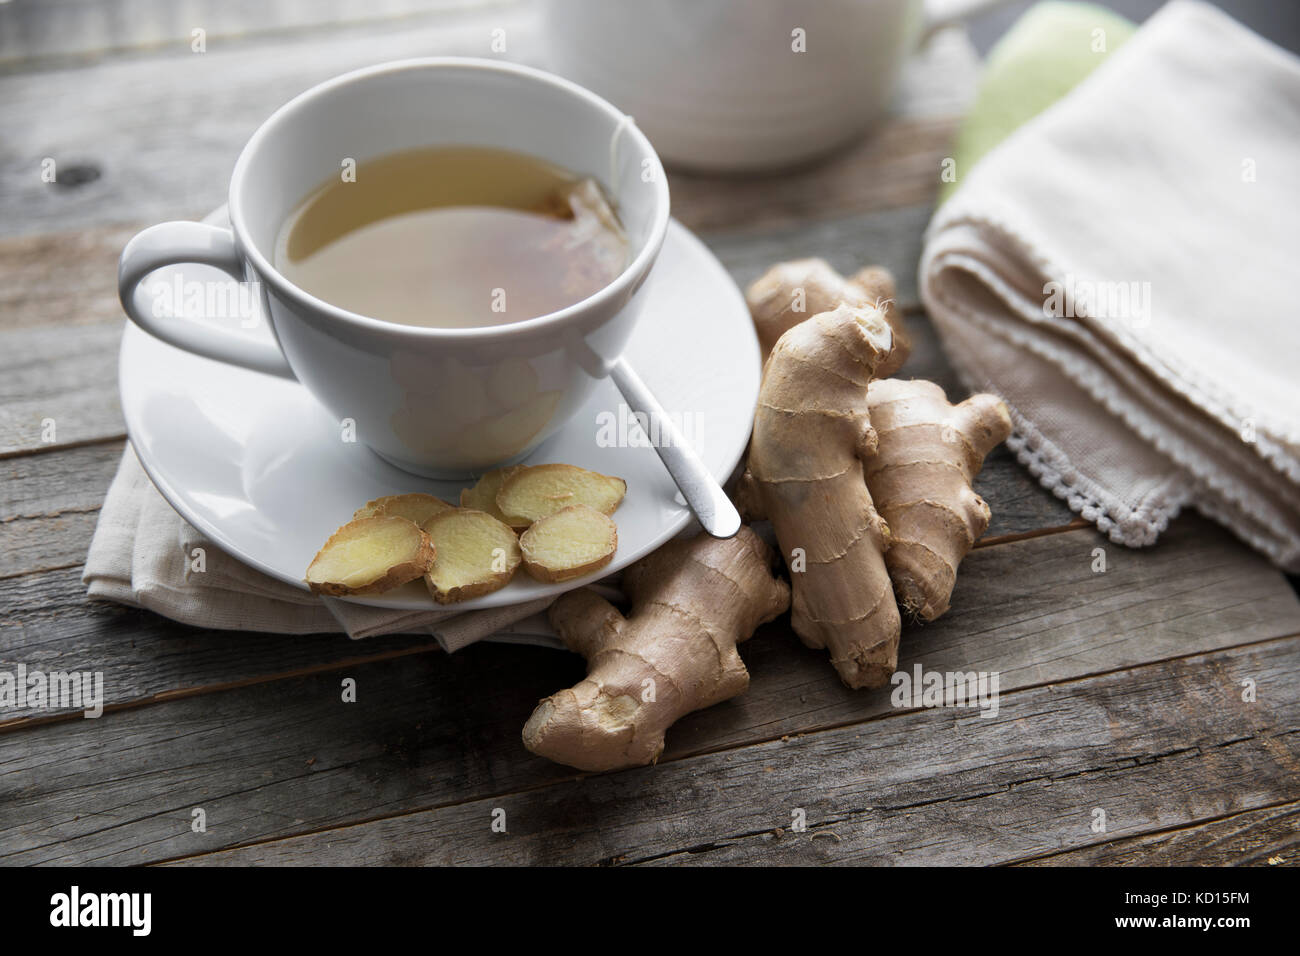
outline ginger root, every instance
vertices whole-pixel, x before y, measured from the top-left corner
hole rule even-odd
[[[990,510],[971,487],[986,455],[1011,432],[1006,406],[993,395],[975,395],[954,407],[934,383],[883,378],[901,364],[899,344],[888,345],[883,336],[901,329],[896,310],[891,318],[893,283],[887,271],[873,266],[845,281],[821,259],[808,259],[774,265],[746,294],[763,344],[778,334],[766,363],[747,470],[737,487],[737,505],[747,518],[770,517],[794,580],[792,627],[808,646],[830,649],[832,662],[849,687],[873,687],[885,683],[896,666],[902,610],[931,621],[948,610],[958,565],[988,526]],[[796,305],[826,310],[804,321]]]
[[[771,573],[772,551],[746,526],[734,538],[721,540],[702,535],[689,540],[675,539],[627,569],[622,584],[632,608],[626,617],[593,591],[583,588],[560,597],[550,609],[550,621],[569,649],[588,659],[588,675],[583,681],[540,702],[523,729],[523,742],[531,752],[585,771],[603,771],[653,763],[663,750],[666,730],[683,715],[733,697],[748,688],[748,673],[735,648],[762,624],[775,618],[789,606],[789,587]]]
[[[868,386],[876,370],[892,350],[892,332],[881,310],[842,304],[792,327],[777,341],[765,366],[746,472],[740,485],[748,513],[771,520],[793,581],[792,627],[807,646],[829,649],[832,663],[848,687],[875,687],[886,682],[895,668],[901,623],[883,556],[890,531],[876,511],[864,478],[863,462],[876,452],[876,438],[868,412]]]
[[[777,263],[747,289],[746,298],[765,359],[785,332],[814,315],[832,310],[842,303],[852,306],[880,309],[893,332],[892,351],[875,370],[876,377],[883,378],[893,374],[903,365],[911,350],[901,314],[894,300],[895,284],[888,270],[875,266],[864,268],[847,280],[823,259],[810,258]]]
[[[876,507],[890,528],[890,545],[885,557],[898,603],[906,610],[930,621],[947,611],[959,564],[988,526],[991,515],[988,507],[971,486],[989,452],[1009,436],[1012,425],[1006,406],[994,395],[976,394],[955,406],[948,403],[942,387],[927,381],[891,379],[871,382],[868,391],[869,414],[878,440],[877,451],[866,463],[866,483]]]

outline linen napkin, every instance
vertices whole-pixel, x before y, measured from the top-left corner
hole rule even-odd
[[[394,634],[430,635],[449,653],[481,639],[563,647],[544,617],[550,598],[507,607],[468,612],[451,610],[403,611],[367,606],[315,595],[262,573],[229,556],[177,514],[154,487],[128,444],[99,516],[82,577],[90,596],[147,609],[177,621],[199,627],[296,634],[343,632],[354,638]]]
[[[1119,544],[1151,545],[1181,508],[1188,505],[1221,522],[1288,571],[1300,572],[1300,328],[1290,311],[1300,244],[1300,62],[1208,5],[1182,0],[1169,4],[1064,97],[1009,135],[968,172],[930,224],[919,272],[921,296],[966,384],[1004,396],[1016,428],[1009,445],[1040,481]]]

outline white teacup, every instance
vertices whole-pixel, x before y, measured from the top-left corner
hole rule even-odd
[[[236,163],[229,192],[230,229],[193,222],[168,222],[147,228],[126,244],[119,265],[120,298],[130,319],[157,338],[205,357],[299,380],[338,420],[354,425],[356,439],[402,469],[434,477],[460,478],[521,458],[556,431],[579,408],[629,340],[643,297],[638,294],[663,244],[669,216],[669,194],[662,166],[647,138],[618,110],[586,89],[542,71],[495,61],[458,58],[432,58],[389,63],[337,77],[307,91],[280,108],[254,133]],[[600,182],[616,205],[629,238],[629,264],[617,278],[593,296],[558,312],[501,326],[447,329],[396,324],[349,312],[295,287],[274,268],[273,251],[281,226],[304,198],[354,160],[357,178],[365,175],[367,160],[401,150],[436,145],[484,146],[524,152]],[[215,266],[241,281],[256,282],[277,343],[220,324],[156,313],[143,280],[157,268],[193,263]]]

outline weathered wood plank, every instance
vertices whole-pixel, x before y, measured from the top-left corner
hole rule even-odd
[[[101,227],[75,233],[62,232],[34,237],[0,239],[0,350],[26,362],[34,376],[75,372],[94,381],[116,376],[115,345],[111,345],[123,320],[116,293],[116,263],[122,247],[136,227]],[[899,302],[907,309],[917,308],[915,273],[921,247],[920,236],[930,213],[928,205],[766,231],[724,234],[709,237],[709,244],[743,288],[777,260],[821,254],[847,272],[871,262],[890,267],[899,282]],[[907,373],[924,377],[951,376],[932,330],[919,320],[917,349]],[[95,345],[90,354],[98,357],[99,365],[65,370],[48,364],[67,357],[69,342],[84,337]],[[30,378],[0,390],[0,403],[8,404],[26,397]],[[42,334],[54,326],[74,326],[75,332]],[[55,379],[55,387],[78,383],[78,379]],[[15,360],[4,358],[0,370],[8,372]]]
[[[0,142],[0,195],[5,196],[0,235],[18,235],[199,216],[222,202],[237,151],[266,116],[295,94],[331,76],[383,60],[444,54],[482,56],[546,66],[547,54],[535,7],[512,3],[320,32],[311,35],[229,41],[210,34],[206,53],[193,53],[186,41],[151,54],[111,59],[88,66],[0,76],[0,98],[6,103],[6,138]],[[755,186],[674,175],[675,211],[689,226],[708,227],[858,212],[928,201],[938,187],[939,164],[954,122],[967,106],[979,61],[961,31],[946,31],[906,65],[892,115],[872,136],[819,166]],[[46,157],[64,170],[79,166],[93,174],[78,185],[43,182],[41,172]],[[491,47],[495,29],[505,30],[507,50],[499,55]],[[199,24],[185,22],[184,36]]]
[[[532,8],[510,7],[364,25],[351,29],[252,42],[210,42],[205,53],[193,53],[188,43],[149,55],[109,59],[91,66],[0,76],[0,99],[5,103],[6,135],[0,142],[0,195],[5,196],[0,234],[13,235],[75,230],[93,226],[199,217],[224,201],[235,157],[255,128],[287,99],[334,75],[385,60],[444,54],[491,57],[492,28],[506,29],[509,59],[535,63],[544,58]],[[51,157],[58,168],[89,167],[99,176],[76,186],[42,181],[42,161]]]
[[[99,509],[120,460],[124,443],[118,440],[74,448],[53,454],[20,456],[0,461],[0,579],[75,565],[83,561],[97,521]]]
[[[210,817],[225,821],[203,849],[519,790],[573,775],[521,751],[518,733],[536,700],[582,675],[578,659],[542,649],[479,646],[457,655],[419,654],[401,661],[331,663],[311,675],[109,713],[97,721],[74,720],[0,733],[0,796],[0,844],[23,861],[139,861],[195,852],[185,805],[197,787]],[[1201,524],[1173,547],[1145,556],[1110,553],[1110,571],[1094,576],[1088,568],[1095,535],[1082,531],[1010,543],[973,553],[948,618],[906,634],[901,669],[998,671],[1002,693],[1300,631],[1296,596],[1255,557]],[[783,627],[773,625],[743,647],[753,681],[746,695],[678,722],[661,765],[710,751],[725,765],[731,748],[843,726],[894,714],[887,691],[856,693],[843,688],[821,654],[804,649]],[[313,651],[302,641],[189,631],[190,638],[159,641],[132,620],[122,620],[116,643],[134,639],[133,658],[115,666],[93,656],[97,634],[82,611],[51,608],[45,621],[33,611],[8,609],[0,615],[46,635],[41,640],[0,627],[0,670],[33,659],[47,667],[102,669],[110,696],[146,676],[180,687],[214,671],[256,673],[272,652],[282,668],[292,653]],[[358,704],[339,704],[339,685],[344,676],[358,680]],[[76,772],[51,776],[43,768],[56,755]]]
[[[1288,739],[1300,731],[1300,702],[1291,690],[1300,656],[1300,639],[1157,664],[1075,683],[1002,694],[998,714],[988,719],[970,710],[918,710],[790,741],[778,741],[644,769],[551,785],[187,859],[190,864],[408,864],[493,862],[517,864],[653,863],[658,864],[979,864],[1012,862],[1050,850],[1085,847],[1099,841],[1092,827],[1102,809],[1110,839],[1294,800],[1300,792],[1300,761]],[[1239,681],[1247,676],[1258,681],[1259,702],[1242,703]],[[492,832],[493,811],[504,811],[507,833]]]
[[[21,662],[31,670],[98,671],[104,675],[104,702],[111,707],[215,691],[233,686],[278,680],[308,672],[349,667],[354,662],[371,662],[420,653],[443,656],[437,644],[429,636],[401,636],[354,641],[341,634],[289,635],[203,629],[179,624],[148,611],[87,599],[80,566],[0,581],[0,670],[12,673]],[[13,721],[38,720],[60,713],[76,713],[75,708],[0,708],[0,731],[13,731]]]
[[[113,51],[147,49],[167,45],[188,48],[193,41],[193,29],[203,28],[206,40],[214,43],[279,31],[300,31],[383,18],[392,18],[450,8],[486,5],[484,0],[317,0],[240,0],[191,0],[182,6],[171,0],[43,0],[39,3],[0,4],[0,64],[9,69],[30,69],[32,64],[53,58],[86,57]]]
[[[122,437],[124,433],[117,383],[117,356],[124,319],[66,329],[54,325],[0,332],[0,456]]]
[[[1138,552],[1112,545],[1090,528],[978,548],[963,563],[949,613],[931,624],[905,623],[898,669],[998,671],[1004,689],[1045,684],[1300,632],[1300,601],[1281,573],[1207,521],[1189,516],[1176,523],[1158,547]],[[752,680],[748,693],[721,707],[688,715],[674,726],[667,754],[678,755],[748,743],[765,736],[802,733],[889,713],[889,695],[883,691],[860,693],[843,688],[829,670],[824,653],[803,648],[783,626],[777,640],[756,639],[743,647]],[[1104,549],[1107,571],[1093,572],[1096,548]]]
[[[1027,861],[1019,865],[1036,866],[1259,866],[1280,865],[1292,867],[1300,865],[1300,803],[1290,802],[1283,805],[1239,813],[1166,831],[1116,840]]]
[[[848,275],[867,264],[883,265],[893,273],[897,284],[897,302],[907,312],[920,308],[917,291],[916,272],[922,250],[922,235],[931,215],[931,206],[927,204],[874,212],[868,215],[837,217],[814,222],[780,226],[763,229],[712,233],[705,236],[707,243],[743,290],[771,265],[782,260],[815,256],[826,258],[834,267]]]
[[[951,116],[914,120],[900,119],[888,124],[843,152],[801,169],[763,176],[733,177],[675,174],[669,178],[674,212],[687,226],[705,233],[737,228],[758,229],[826,218],[844,218],[847,213],[931,204],[939,185],[942,161],[949,153],[960,118]]]
[[[524,755],[517,736],[524,717],[521,695],[542,692],[541,681],[559,665],[574,665],[566,656],[531,647],[507,654],[478,646],[452,657],[425,655],[115,713],[101,717],[0,735],[0,855],[17,863],[78,859],[138,863],[331,822],[336,823],[453,798],[457,792],[490,793],[569,775],[567,770]],[[486,715],[479,701],[504,697],[515,701],[506,720],[515,725],[509,738],[501,734],[503,717]],[[190,832],[190,809],[198,805],[207,811],[208,833]],[[357,703],[341,703],[340,681],[347,676],[357,681]]]
[[[965,562],[951,612],[933,625],[908,624],[903,660],[940,652],[949,667],[962,667],[964,633],[980,632],[979,649],[1004,671],[1036,666],[1041,655],[1070,660],[1076,655],[1094,655],[1094,666],[1118,666],[1186,652],[1186,635],[1216,635],[1203,649],[1300,630],[1300,604],[1279,574],[1208,522],[1192,518],[1174,525],[1165,544],[1145,554],[1116,548],[1087,528],[1055,541],[1033,538],[977,549]],[[194,691],[345,661],[376,659],[433,646],[427,640],[400,637],[358,643],[327,634],[308,638],[206,631],[181,626],[151,614],[86,600],[78,566],[18,576],[0,582],[0,666],[58,661],[62,669],[104,671],[109,703],[126,704],[187,688]],[[824,685],[817,679],[825,669],[819,655],[795,646],[784,623],[773,627],[774,642],[755,640],[745,649],[754,669],[789,675],[790,687],[818,685],[817,706],[800,709],[804,716],[785,726],[798,728],[820,708],[824,725],[861,714],[862,700],[829,679]],[[64,560],[79,566],[88,543],[89,514],[73,520],[36,518],[0,524],[0,544],[45,561]],[[750,695],[770,693],[757,714],[748,715],[732,730],[739,741],[779,713],[789,687],[755,682]],[[21,509],[63,511],[86,499],[70,494]],[[1099,576],[1092,571],[1094,547],[1106,548],[1109,571]],[[73,455],[61,454],[12,460],[41,466]],[[1181,595],[1188,590],[1199,592],[1201,603],[1188,614]],[[722,732],[716,719],[708,719],[701,741]],[[18,710],[0,714],[0,720],[44,714]],[[684,735],[697,718],[688,717],[674,736]],[[1141,621],[1132,618],[1131,605],[1147,609]],[[100,460],[104,481],[111,477],[110,462]],[[1105,641],[1100,657],[1092,643]],[[1161,615],[1177,615],[1170,624]]]
[[[56,445],[117,437],[124,433],[116,391],[117,350],[123,324],[115,298],[115,264],[122,230],[101,230],[90,236],[42,237],[37,244],[43,251],[33,257],[21,251],[26,240],[0,241],[0,288],[9,299],[0,335],[0,455],[42,447],[42,422],[55,421]],[[915,266],[920,253],[920,233],[929,214],[927,206],[874,213],[863,217],[750,234],[715,237],[710,244],[743,287],[775,261],[799,256],[825,255],[846,271],[871,261],[890,267],[900,279],[900,302],[915,298]],[[917,348],[906,373],[946,377],[945,385],[953,385],[936,338],[922,320],[912,322],[917,328]],[[62,263],[70,257],[82,262],[72,282],[61,281]],[[11,273],[23,277],[10,285],[2,280]],[[91,315],[108,315],[103,321],[82,321]],[[83,265],[93,260],[98,268]]]
[[[128,226],[97,227],[75,232],[58,231],[38,236],[0,238],[0,334],[26,326],[99,324],[121,316],[116,290],[116,264],[120,251],[135,230],[150,224],[143,220]],[[869,263],[887,266],[897,278],[899,304],[908,312],[919,308],[915,273],[921,250],[921,236],[931,212],[928,202],[916,206],[765,229],[705,234],[707,242],[743,289],[773,263],[790,258],[822,255],[843,271],[851,272]],[[220,196],[209,206],[193,211],[198,217],[221,203]]]
[[[12,329],[44,325],[77,326],[122,321],[123,314],[118,300],[116,278],[117,261],[125,244],[138,230],[150,224],[142,222],[129,225],[96,227],[72,232],[63,231],[17,237],[0,238],[0,335]]]
[[[21,456],[0,460],[0,526],[20,520],[40,520],[67,511],[93,511],[99,508],[120,461],[126,443],[120,439],[97,444],[59,450],[56,454]],[[14,544],[15,539],[6,540],[0,551]]]

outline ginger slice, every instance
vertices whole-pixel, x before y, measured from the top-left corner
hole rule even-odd
[[[522,467],[517,465],[490,470],[484,473],[473,487],[462,489],[460,496],[460,506],[485,512],[504,523],[508,522],[497,506],[496,497],[501,487],[507,479]]]
[[[722,540],[703,535],[690,539],[675,539],[631,566],[624,575],[623,589],[632,607],[626,617],[591,589],[581,587],[562,596],[550,607],[549,620],[568,648],[588,660],[586,679],[541,701],[522,730],[523,743],[531,752],[585,771],[603,771],[653,763],[663,750],[666,730],[683,715],[734,697],[746,689],[750,679],[736,648],[762,624],[772,620],[789,608],[790,588],[772,572],[772,551],[745,525],[734,538]]]
[[[620,478],[608,476],[568,464],[547,464],[520,468],[507,478],[496,497],[497,506],[511,526],[521,528],[572,505],[584,504],[606,515],[613,514],[626,494],[626,482]]]
[[[402,517],[420,526],[434,515],[453,509],[453,505],[432,495],[421,493],[409,493],[405,494],[385,496],[372,500],[354,513],[354,519],[383,515]]]
[[[577,504],[564,508],[533,523],[519,540],[525,569],[535,579],[546,582],[561,582],[582,576],[602,568],[612,560],[617,548],[617,529],[612,519],[600,511],[585,504]]]
[[[308,566],[305,579],[313,593],[336,596],[381,593],[424,575],[435,559],[435,550],[428,536],[416,525],[404,518],[390,515],[378,515],[352,520],[335,531]]]
[[[425,523],[424,529],[437,551],[437,558],[424,577],[433,599],[440,604],[451,604],[496,591],[509,583],[521,561],[520,544],[513,530],[486,512],[469,508],[454,508],[434,516]]]

